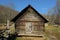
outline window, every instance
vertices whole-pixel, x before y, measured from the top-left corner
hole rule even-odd
[[[26,30],[27,35],[28,34],[32,33],[32,24],[33,23],[30,22],[26,23],[26,29],[25,27]]]

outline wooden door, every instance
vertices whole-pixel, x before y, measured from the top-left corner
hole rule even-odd
[[[26,33],[27,34],[31,34],[33,30],[33,26],[31,22],[27,22],[26,25],[25,29]]]

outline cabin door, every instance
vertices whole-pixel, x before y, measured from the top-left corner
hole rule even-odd
[[[33,26],[31,22],[27,22],[26,25],[26,29],[25,27],[26,31],[26,34],[31,34],[33,30]]]

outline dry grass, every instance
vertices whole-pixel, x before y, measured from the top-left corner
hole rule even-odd
[[[47,37],[51,38],[50,37],[52,38],[50,39],[56,40],[60,40],[60,27],[56,27],[52,25],[47,26],[45,28]]]
[[[0,25],[0,30],[2,30],[6,29],[6,26],[2,25]]]

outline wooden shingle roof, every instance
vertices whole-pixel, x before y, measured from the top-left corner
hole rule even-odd
[[[21,11],[18,15],[14,17],[11,21],[15,22],[15,21],[27,11],[27,9],[31,7],[41,18],[46,22],[44,23],[49,22],[39,13],[30,5],[29,5]]]

